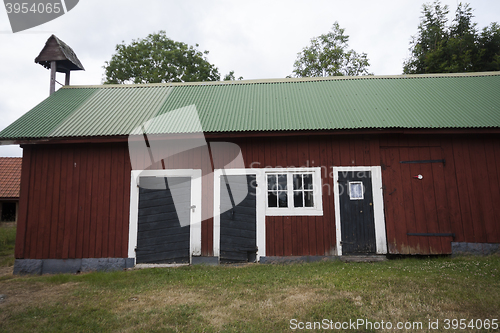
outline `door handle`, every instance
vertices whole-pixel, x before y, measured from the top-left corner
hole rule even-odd
[[[196,206],[197,205],[193,205],[189,207],[191,208],[189,209],[191,209],[194,214]]]

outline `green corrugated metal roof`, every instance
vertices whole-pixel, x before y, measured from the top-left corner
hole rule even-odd
[[[398,76],[379,76],[268,80],[203,83],[132,85],[76,86],[62,88],[9,126],[0,133],[0,140],[121,135],[131,134],[135,128],[156,117],[156,121],[149,126],[147,133],[184,133],[195,132],[199,128],[198,119],[178,117],[174,119],[167,117],[173,110],[196,110],[204,132],[276,131],[386,128],[467,128],[500,127],[500,72],[481,73]]]

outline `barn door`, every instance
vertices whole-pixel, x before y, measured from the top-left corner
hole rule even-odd
[[[219,260],[226,263],[235,262],[255,262],[257,253],[256,234],[256,175],[225,175],[220,178],[220,206],[222,214],[220,216],[220,253]],[[246,186],[248,193],[244,199],[238,203],[235,201],[235,197],[242,197],[234,191],[243,190]]]
[[[168,263],[190,263],[190,224],[180,222],[190,221],[190,215],[195,207],[191,206],[191,177],[163,177],[153,176],[151,177],[140,177],[137,231],[136,263],[153,263],[157,264]],[[172,193],[175,188],[175,205]]]
[[[342,254],[365,254],[376,253],[376,243],[372,183],[372,176],[370,171],[338,171],[338,178],[340,209]]]

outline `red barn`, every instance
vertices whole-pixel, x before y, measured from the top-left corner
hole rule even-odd
[[[22,158],[0,157],[0,222],[17,222],[19,202],[21,172]]]
[[[23,116],[0,133],[1,144],[22,144],[23,159],[15,269],[15,273],[41,273],[117,269],[141,264],[261,261],[292,257],[326,257],[365,254],[407,254],[424,255],[498,251],[500,236],[500,72],[456,74],[348,77],[138,85],[65,86]]]

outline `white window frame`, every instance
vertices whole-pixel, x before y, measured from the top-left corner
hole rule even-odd
[[[338,173],[343,171],[347,172],[360,171],[370,171],[372,180],[373,203],[374,215],[376,246],[376,254],[387,254],[387,248],[386,231],[383,200],[382,177],[381,166],[374,166],[372,167],[332,167],[334,190],[335,221],[336,229],[337,255],[342,256],[341,233],[340,200],[339,193]]]
[[[265,178],[264,169],[251,168],[253,169],[216,169],[214,172],[214,220],[213,243],[213,250],[214,256],[219,257],[220,253],[220,196],[221,198],[220,188],[221,180],[224,175],[255,175],[257,184],[256,193],[256,244],[258,249],[257,254],[257,261],[266,256],[265,203],[263,196],[267,196],[267,191],[262,189],[267,189],[267,183]]]
[[[302,168],[265,168],[265,200],[266,216],[323,216],[323,208],[321,168],[319,167],[306,167]],[[313,176],[313,191],[315,207],[293,207],[293,174],[304,174],[310,172]],[[267,184],[267,174],[287,174],[287,193],[288,207],[278,208],[280,207],[268,207],[268,197],[267,193],[268,189]]]
[[[364,200],[364,194],[365,188],[362,182],[360,181],[350,181],[348,182],[349,188],[349,194],[350,200]],[[360,184],[362,189],[361,192],[361,197],[357,198],[354,198],[352,197],[351,184]]]
[[[190,215],[190,264],[192,260],[192,256],[201,256],[201,223],[202,201],[202,171],[198,169],[167,169],[165,170],[132,170],[131,175],[131,192],[129,226],[129,235],[128,258],[136,258],[136,254],[135,250],[137,246],[138,226],[139,186],[139,177],[191,177],[191,205],[197,206]]]

